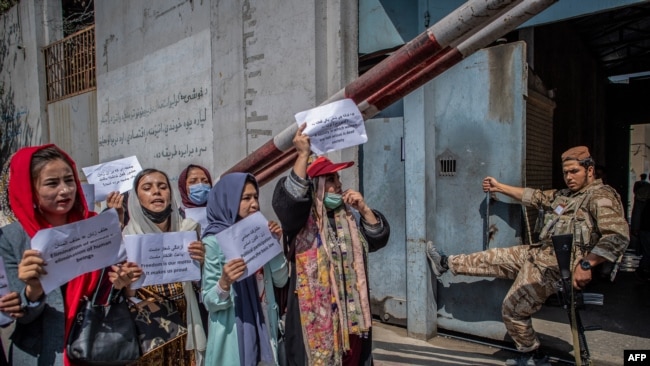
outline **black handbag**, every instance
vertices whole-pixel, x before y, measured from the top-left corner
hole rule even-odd
[[[142,355],[149,353],[171,341],[187,334],[187,329],[179,311],[175,306],[174,301],[150,291],[145,288],[139,288],[138,293],[143,300],[136,303],[133,301],[130,307],[131,315],[137,329],[140,347]]]
[[[98,284],[92,299],[84,298],[84,302],[79,308],[72,326],[66,343],[67,357],[76,364],[93,366],[98,365],[125,365],[135,361],[141,356],[135,325],[131,318],[128,303],[120,294],[111,300],[115,291],[112,290],[106,305],[94,304],[100,287]]]

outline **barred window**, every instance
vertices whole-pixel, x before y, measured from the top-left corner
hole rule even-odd
[[[92,25],[44,48],[47,91],[47,102],[53,102],[96,89],[95,34],[95,26]]]

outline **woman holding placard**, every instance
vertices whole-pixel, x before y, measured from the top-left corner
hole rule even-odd
[[[53,144],[39,146],[21,148],[11,159],[8,189],[10,206],[17,221],[3,227],[0,239],[0,254],[4,260],[10,288],[19,293],[23,315],[17,319],[15,330],[11,338],[10,363],[17,365],[67,365],[71,364],[64,352],[64,345],[81,299],[85,296],[91,296],[99,282],[101,271],[94,271],[77,277],[45,296],[39,277],[47,273],[46,261],[38,251],[30,249],[30,240],[39,230],[64,225],[91,217],[95,214],[88,210],[74,162],[67,154]]]
[[[287,257],[290,263],[292,274],[287,293],[286,333],[287,357],[291,365],[361,365],[368,366],[372,364],[372,347],[371,320],[367,271],[368,253],[382,248],[387,244],[390,233],[388,222],[381,213],[369,207],[361,193],[352,189],[343,190],[339,171],[352,166],[353,162],[334,163],[325,157],[318,157],[310,163],[311,148],[309,136],[304,133],[305,123],[299,127],[293,139],[294,146],[298,154],[291,173],[276,184],[273,200],[273,207],[282,224],[288,246]]]
[[[243,259],[233,259],[227,262],[215,235],[250,215],[259,211],[259,190],[256,179],[249,173],[231,173],[222,177],[212,189],[208,198],[207,212],[208,224],[203,237],[206,255],[202,285],[203,298],[210,315],[206,365],[278,365],[277,346],[279,311],[274,294],[274,286],[283,287],[288,279],[288,269],[286,260],[283,254],[277,255],[252,276],[241,278],[247,267]],[[282,230],[276,222],[269,221],[268,226],[272,234],[278,238],[282,238]]]
[[[168,177],[164,172],[154,169],[144,169],[135,177],[133,187],[128,196],[128,211],[131,218],[123,231],[123,235],[135,235],[183,231],[195,231],[199,236],[200,228],[196,222],[181,217]],[[147,286],[141,291],[126,290],[129,295],[145,300],[150,298],[149,292],[172,301],[186,323],[187,337],[178,337],[143,356],[135,365],[164,365],[177,366],[202,365],[203,354],[205,350],[205,332],[202,325],[196,288],[192,282],[176,282],[162,285]],[[119,267],[115,266],[114,284],[116,288],[126,287],[140,277],[142,270],[136,264],[129,262]],[[190,257],[202,264],[205,252],[202,243],[197,240],[189,244]],[[131,279],[127,283],[116,277],[124,272]]]

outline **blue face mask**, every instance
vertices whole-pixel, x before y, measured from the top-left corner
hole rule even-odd
[[[343,204],[342,195],[338,194],[330,193],[326,193],[324,197],[323,203],[327,209],[335,209],[337,208]]]
[[[201,205],[205,204],[207,201],[208,195],[210,191],[211,187],[207,184],[200,183],[193,185],[189,186],[189,198],[194,204]]]

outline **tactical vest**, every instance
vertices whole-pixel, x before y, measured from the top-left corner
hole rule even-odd
[[[546,211],[544,217],[544,226],[540,232],[539,239],[542,245],[552,245],[551,241],[551,237],[555,235],[569,234],[573,234],[573,243],[580,252],[581,256],[586,256],[598,242],[601,236],[597,228],[596,220],[591,214],[589,210],[589,206],[593,192],[599,189],[606,189],[613,193],[614,197],[618,195],[612,188],[601,183],[590,187],[581,194],[574,196],[563,195],[572,193],[569,190],[563,191],[555,198],[551,205],[551,211]]]

